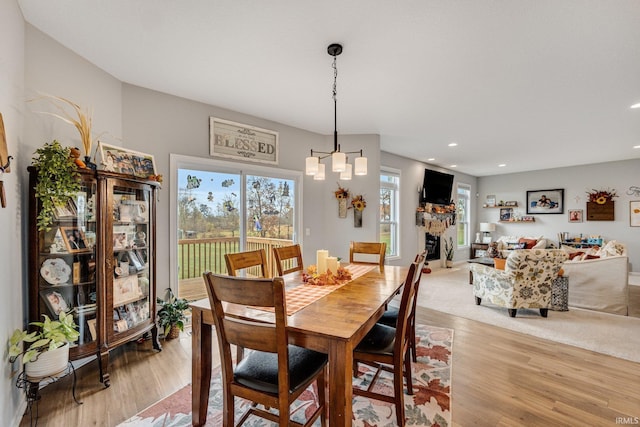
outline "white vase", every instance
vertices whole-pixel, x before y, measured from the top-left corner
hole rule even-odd
[[[64,345],[56,349],[47,351],[40,353],[37,359],[25,364],[25,370],[28,378],[38,378],[50,376],[57,374],[63,371],[67,368],[69,359],[69,344],[65,343]]]

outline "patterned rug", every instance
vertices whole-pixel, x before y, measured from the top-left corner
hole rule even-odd
[[[412,372],[414,395],[404,395],[406,426],[433,426],[448,427],[451,423],[451,392],[450,388],[453,335],[453,330],[431,326],[417,325],[416,335],[418,363],[412,363]],[[168,427],[191,426],[191,386],[188,385],[121,424],[120,427]],[[390,427],[396,425],[395,409],[393,404],[369,399],[358,396],[353,399],[354,426],[371,427]],[[213,370],[206,427],[222,426],[222,403],[221,376],[217,374],[219,367]],[[316,393],[314,388],[309,388],[292,407],[292,418],[298,421],[305,419],[305,412],[314,410]],[[366,387],[373,374],[367,366],[360,365],[361,374],[354,381],[354,387]],[[376,391],[385,393],[385,389],[392,395],[392,385],[391,376],[383,374],[376,385]],[[276,425],[256,417],[251,417],[243,424],[248,427],[270,427]],[[249,404],[241,399],[236,399],[236,414],[241,414]],[[320,425],[319,419],[314,425]]]

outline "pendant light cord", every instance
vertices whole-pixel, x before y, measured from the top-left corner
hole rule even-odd
[[[339,151],[337,131],[337,57],[338,56],[334,55],[333,66],[334,71],[333,94],[332,95],[334,102],[334,151]]]

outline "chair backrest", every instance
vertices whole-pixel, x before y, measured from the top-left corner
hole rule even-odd
[[[250,274],[253,276],[266,278],[270,277],[266,253],[264,249],[257,250],[227,254],[225,254],[225,259],[228,275],[233,276],[237,276],[237,271],[240,270],[252,267],[260,267],[259,270],[261,274]],[[256,271],[252,271],[252,273],[257,273],[257,268]]]
[[[214,322],[217,335],[221,359],[222,372],[224,381],[233,381],[233,363],[231,349],[231,345],[271,353],[278,353],[278,387],[281,394],[286,396],[289,390],[288,365],[288,341],[286,307],[284,292],[284,280],[280,277],[270,279],[231,277],[208,272],[204,274],[208,294],[214,317]],[[275,323],[265,322],[264,318],[254,320],[246,317],[239,318],[227,313],[228,304],[222,304],[227,303],[249,306],[270,307],[274,309],[275,315]]]
[[[536,285],[551,281],[555,279],[564,262],[568,257],[565,251],[560,249],[521,249],[512,251],[507,258],[505,266],[505,273],[513,277],[514,282],[522,283],[528,285]],[[531,270],[537,272],[537,274],[530,274]]]
[[[384,271],[384,266],[386,251],[386,243],[382,242],[356,242],[350,241],[350,252],[349,259],[350,263],[356,262],[363,263],[376,264],[380,266],[380,271]],[[360,259],[355,259],[355,254],[375,255],[379,258],[377,262],[364,261]]]
[[[273,251],[278,275],[280,276],[292,272],[304,270],[303,264],[300,245],[298,244],[282,247],[274,247]],[[295,265],[290,261],[295,259],[296,261]],[[283,263],[290,267],[288,268],[284,267]]]
[[[408,345],[410,335],[406,332],[410,328],[411,317],[416,301],[415,295],[421,276],[424,259],[420,262],[415,262],[411,264],[404,283],[396,325],[396,336],[394,353],[400,357],[404,356]]]

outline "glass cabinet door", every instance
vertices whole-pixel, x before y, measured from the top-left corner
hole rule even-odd
[[[96,283],[96,181],[85,177],[82,181],[80,190],[69,201],[66,205],[56,207],[54,221],[49,231],[38,231],[38,258],[40,267],[38,281],[38,313],[57,319],[61,311],[72,313],[80,334],[78,339],[71,347],[72,354],[77,356],[94,352],[98,337],[97,330],[97,310],[98,302]]]
[[[150,225],[150,208],[151,192],[148,187],[119,185],[115,184],[108,199],[112,205],[107,211],[107,215],[111,214],[111,229],[105,234],[111,237],[104,247],[112,247],[112,251],[106,255],[111,257],[111,271],[106,271],[107,277],[111,277],[111,307],[113,318],[112,325],[107,325],[109,335],[129,334],[142,327],[149,325],[153,315],[151,312],[154,292],[150,289],[153,269],[149,268],[149,264],[152,233]]]

